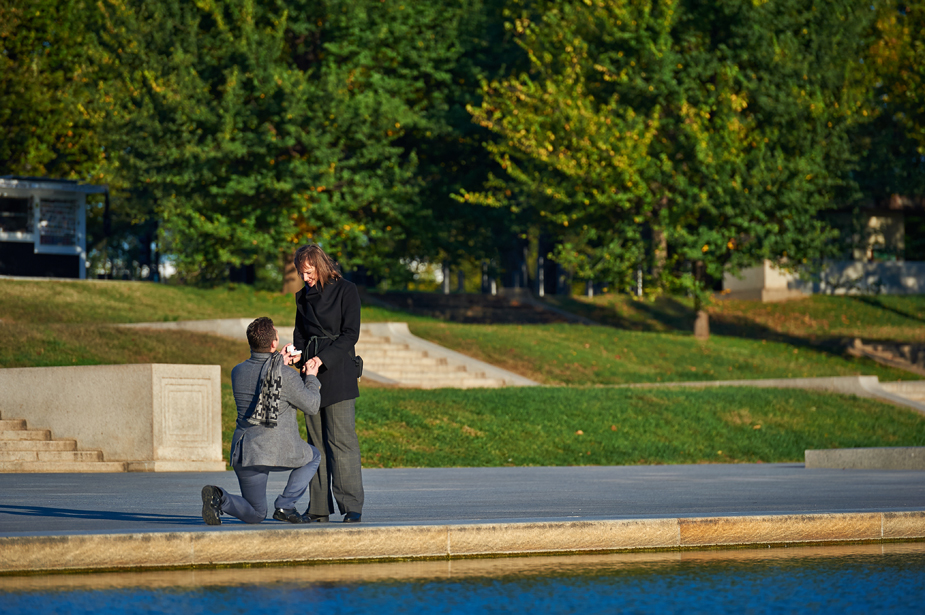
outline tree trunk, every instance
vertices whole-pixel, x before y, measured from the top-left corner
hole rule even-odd
[[[653,258],[652,278],[657,284],[663,270],[664,270],[667,260],[667,240],[665,232],[661,227],[652,226],[653,250]]]
[[[283,294],[293,294],[299,291],[303,287],[303,282],[297,271],[293,262],[294,252],[289,253],[282,253],[281,256],[284,260],[283,271],[283,286],[282,290]]]
[[[704,271],[705,267],[703,261],[695,261],[693,268],[693,272],[695,281],[694,296],[694,310],[696,315],[694,326],[694,337],[699,340],[707,340],[709,337],[709,315],[704,308],[703,292],[705,292],[703,287]]]
[[[698,309],[696,312],[696,317],[694,325],[694,338],[701,340],[707,340],[709,337],[709,315],[707,311],[703,309]]]
[[[666,265],[667,259],[667,236],[661,224],[660,219],[659,212],[667,206],[668,201],[667,197],[663,197],[652,213],[651,222],[653,253],[652,278],[658,286],[660,277]]]

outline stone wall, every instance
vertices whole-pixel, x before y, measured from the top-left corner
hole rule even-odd
[[[134,365],[115,365],[0,369],[0,410],[5,418],[25,418],[30,428],[49,429],[54,439],[76,439],[80,449],[102,450],[106,461],[126,461],[129,471],[220,471],[225,469],[222,453],[220,367],[212,365],[138,364]]]

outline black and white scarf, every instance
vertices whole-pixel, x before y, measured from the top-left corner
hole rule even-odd
[[[282,355],[277,352],[268,359],[269,367],[262,383],[255,410],[247,420],[250,424],[270,427],[275,427],[277,423],[281,393],[281,377],[283,361]]]

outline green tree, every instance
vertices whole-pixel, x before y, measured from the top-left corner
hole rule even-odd
[[[360,263],[376,275],[395,275],[401,260],[434,252],[421,229],[431,224],[422,200],[425,193],[418,152],[423,141],[445,139],[452,130],[447,121],[453,69],[463,50],[457,33],[471,3],[404,2],[374,0],[314,2],[299,0],[261,2],[242,0],[137,2],[104,2],[106,17],[101,60],[116,65],[127,97],[116,101],[110,119],[120,166],[140,198],[148,200],[160,220],[166,251],[174,252],[187,279],[211,280],[223,278],[227,265],[238,265],[288,252],[293,244],[311,240],[320,243],[348,268]]]
[[[858,129],[856,139],[864,153],[859,165],[858,180],[867,198],[879,204],[894,197],[921,199],[925,194],[925,2],[885,2],[880,4],[874,40],[867,55],[866,75],[872,97],[865,109],[874,119]]]
[[[844,1],[818,7],[806,1],[761,2],[720,0],[710,2],[589,0],[568,3],[542,2],[526,4],[509,24],[532,63],[529,72],[484,84],[484,103],[471,109],[475,120],[502,137],[488,148],[506,174],[491,180],[483,192],[464,194],[463,199],[497,207],[532,207],[561,240],[554,257],[581,276],[629,287],[633,270],[645,263],[651,287],[692,292],[703,325],[711,281],[768,259],[790,268],[825,254],[833,233],[817,215],[852,187],[848,177],[854,157],[848,137],[866,93],[856,76],[874,15],[866,3]]]
[[[88,21],[89,3],[77,0],[63,2],[52,0],[0,0],[0,174],[15,174],[99,181],[102,155],[99,127],[101,112],[97,104],[95,66],[90,57],[92,23]]]

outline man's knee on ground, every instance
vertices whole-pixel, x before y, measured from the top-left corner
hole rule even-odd
[[[250,524],[258,524],[266,519],[268,510],[265,504],[256,506],[252,502],[251,504],[253,508],[253,513],[246,513],[244,517],[240,520]]]

